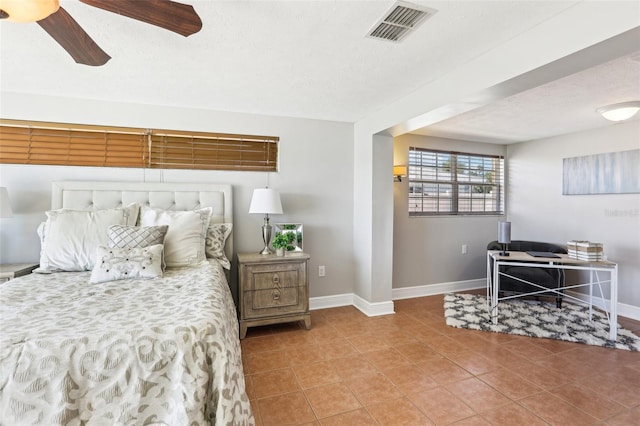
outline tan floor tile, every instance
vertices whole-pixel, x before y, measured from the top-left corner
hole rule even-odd
[[[546,357],[554,354],[549,350],[545,349],[543,346],[535,344],[535,340],[544,340],[542,339],[530,339],[526,341],[521,340],[509,342],[502,345],[505,348],[527,359],[531,360]]]
[[[487,410],[494,409],[507,404],[512,401],[485,383],[475,378],[471,378],[447,385],[446,389],[459,398],[469,406],[477,413],[481,413]]]
[[[343,382],[313,388],[305,390],[305,393],[317,418],[321,419],[357,409],[362,407],[350,389]]]
[[[289,348],[285,350],[287,360],[289,365],[292,366],[309,364],[326,360],[325,353],[321,350],[320,345],[312,344],[306,344],[302,346]]]
[[[602,420],[625,410],[625,407],[607,398],[606,394],[599,393],[575,384],[570,384],[550,391],[550,392],[596,418]]]
[[[430,362],[436,359],[443,359],[443,356],[433,350],[427,345],[421,342],[414,343],[410,343],[401,345],[394,348],[406,357],[409,361],[413,363],[426,362]]]
[[[365,409],[360,409],[340,414],[323,419],[320,422],[322,426],[378,426],[378,424]]]
[[[638,353],[552,340],[460,329],[446,326],[443,317],[443,295],[395,301],[396,314],[370,318],[351,306],[312,311],[312,330],[304,330],[299,322],[250,328],[247,338],[241,341],[246,388],[258,426],[279,424],[314,425],[386,425],[455,424],[459,426],[494,425],[596,424],[606,426],[636,425],[640,414],[640,358]],[[318,413],[312,409],[310,395],[315,397]],[[632,323],[640,331],[640,322]]]
[[[256,398],[258,399],[272,396],[280,394],[289,393],[301,390],[293,371],[289,368],[286,369],[276,370],[256,374],[251,376],[253,383],[253,392]]]
[[[537,426],[544,426],[549,424],[547,423],[525,408],[515,403],[511,403],[496,409],[490,410],[482,413],[482,417],[486,418],[492,426],[512,426],[516,425]]]
[[[343,338],[339,338],[329,342],[317,345],[320,352],[323,354],[324,358],[328,360],[345,357],[358,354],[359,353],[355,348],[348,340]]]
[[[375,351],[389,348],[389,345],[382,338],[375,335],[356,335],[347,339],[354,347],[358,352],[362,353]]]
[[[316,420],[313,412],[302,392],[296,392],[294,393],[286,394],[258,400],[257,403],[261,416],[263,426],[269,426],[300,425],[306,423],[313,422]]]
[[[269,351],[273,351],[278,350],[283,348],[278,337],[271,335],[262,335],[254,337],[248,334],[246,339],[241,340],[241,347],[243,354],[249,354],[258,352]],[[248,330],[252,330],[251,328]]]
[[[469,350],[465,350],[465,351],[447,354],[447,358],[472,374],[476,375],[495,370],[500,367],[500,364],[488,358],[477,352]]]
[[[257,400],[251,400],[250,403],[255,422],[255,426],[263,426],[262,420],[261,417]]]
[[[449,337],[445,336],[442,336],[429,339],[426,341],[427,345],[437,352],[444,354],[458,353],[467,350],[465,346],[457,341]]]
[[[623,412],[614,416],[606,421],[605,424],[608,426],[624,426],[637,425],[640,418],[640,406],[631,409]]]
[[[404,366],[412,365],[412,363],[396,349],[390,348],[381,350],[363,353],[363,356],[380,371],[385,371]]]
[[[252,374],[285,368],[289,366],[287,358],[287,352],[284,350],[279,350],[277,351],[269,351],[250,353],[245,356],[246,360],[245,365],[245,374]]]
[[[331,360],[333,368],[340,377],[344,380],[376,374],[377,371],[373,365],[367,361],[365,357],[361,354]]]
[[[418,363],[417,365],[428,374],[433,380],[442,385],[466,379],[472,377],[471,373],[470,373],[451,361],[443,358],[435,361]]]
[[[375,374],[377,375],[356,378],[346,381],[346,383],[363,406],[369,406],[376,403],[399,398],[403,396],[400,390],[398,390],[390,380],[381,374]]]
[[[548,392],[542,393],[528,397],[519,401],[522,405],[544,420],[554,425],[573,426],[580,426],[589,425],[595,423],[596,419],[568,403],[558,399]]]
[[[381,426],[429,426],[434,424],[431,420],[426,417],[418,408],[405,398],[395,400],[385,401],[367,408],[368,411]]]
[[[506,369],[499,369],[489,373],[478,376],[478,378],[511,399],[516,400],[538,393],[542,392],[543,389],[530,382],[514,372]]]
[[[324,385],[337,382],[341,380],[329,361],[315,363],[291,367],[297,377],[299,382],[303,389]]]
[[[418,367],[414,365],[410,365],[389,370],[385,370],[383,374],[393,382],[400,391],[406,394],[423,390],[430,389],[437,387],[438,385],[428,374]]]
[[[449,424],[472,416],[476,414],[473,409],[468,406],[460,399],[443,387],[440,387],[408,395],[408,399],[423,413],[430,419],[437,424]]]
[[[492,424],[488,421],[483,418],[479,415],[476,415],[459,421],[454,423],[453,425],[456,426],[491,426]]]

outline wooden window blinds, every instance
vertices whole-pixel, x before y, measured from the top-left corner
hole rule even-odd
[[[164,130],[91,126],[9,120],[0,120],[0,163],[112,167],[131,167],[165,169],[194,169],[250,171],[277,171],[278,137]]]

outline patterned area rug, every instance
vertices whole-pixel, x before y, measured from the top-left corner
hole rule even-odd
[[[445,294],[444,303],[446,324],[453,327],[561,340],[611,348],[617,348],[640,352],[640,338],[624,328],[618,326],[617,341],[609,340],[609,325],[606,315],[598,310],[593,309],[593,321],[589,320],[588,306],[584,306],[563,302],[562,309],[557,309],[554,303],[530,300],[516,299],[500,302],[498,324],[494,325],[490,320],[485,296],[465,294]]]

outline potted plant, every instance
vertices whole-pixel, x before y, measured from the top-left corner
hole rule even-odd
[[[295,236],[290,233],[276,233],[273,239],[272,244],[276,251],[276,255],[280,256],[284,256],[284,252],[288,247],[292,241]]]

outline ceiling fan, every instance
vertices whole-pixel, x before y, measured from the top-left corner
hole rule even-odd
[[[73,18],[59,4],[59,0],[0,0],[0,19],[18,22],[36,22],[62,47],[70,54],[77,63],[94,66],[104,65],[111,57],[100,48]],[[187,5],[169,0],[79,0],[81,2],[91,6],[157,26],[182,35],[186,37],[199,31],[202,27],[202,21],[191,5]]]

